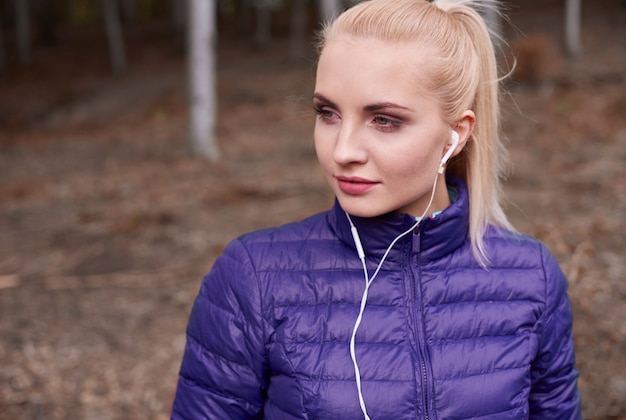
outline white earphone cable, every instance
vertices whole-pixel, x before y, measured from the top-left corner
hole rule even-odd
[[[396,243],[402,238],[415,230],[419,225],[428,212],[433,202],[439,173],[435,177],[429,202],[421,217],[419,217],[414,225],[410,228],[396,237],[387,248],[376,269],[370,278],[367,270],[365,258],[365,253],[356,227],[353,223],[348,213],[346,212],[357,251],[362,264],[366,283],[360,305],[360,309],[351,334],[350,343],[350,353],[354,368],[356,383],[360,406],[365,420],[370,420],[366,407],[362,391],[360,370],[357,361],[355,349],[355,341],[357,332],[362,320],[363,315],[367,301],[369,289],[380,270],[389,253]]]

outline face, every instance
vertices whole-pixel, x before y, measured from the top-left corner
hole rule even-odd
[[[317,116],[314,135],[317,155],[329,183],[344,210],[356,216],[371,217],[395,211],[421,216],[428,204],[439,164],[451,135],[451,126],[444,121],[438,102],[428,95],[424,81],[420,80],[429,58],[428,50],[421,51],[407,45],[368,38],[340,38],[331,41],[324,47],[318,65],[313,101]],[[428,210],[429,214],[450,205],[444,179],[440,177],[434,201]]]

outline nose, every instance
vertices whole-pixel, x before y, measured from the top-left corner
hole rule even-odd
[[[333,158],[336,163],[340,165],[347,165],[357,163],[366,163],[368,156],[365,143],[359,128],[355,125],[344,120],[340,129],[337,134],[337,137],[333,153]]]

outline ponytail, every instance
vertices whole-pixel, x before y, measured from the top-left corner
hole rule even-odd
[[[434,0],[433,5],[444,11],[454,19],[468,36],[475,56],[475,68],[470,70],[476,77],[474,99],[467,109],[472,109],[476,116],[476,120],[473,132],[462,154],[458,156],[457,166],[451,165],[451,172],[465,179],[468,186],[470,197],[470,229],[474,254],[483,265],[488,264],[488,257],[485,252],[483,238],[487,225],[492,224],[513,229],[502,209],[500,202],[501,192],[501,179],[505,173],[508,160],[506,151],[500,138],[500,93],[498,69],[493,40],[498,34],[490,33],[485,21],[478,11],[497,7],[497,1],[453,0]],[[463,108],[456,111],[462,112]]]

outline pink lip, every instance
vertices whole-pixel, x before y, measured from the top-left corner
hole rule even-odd
[[[378,182],[373,181],[362,178],[356,177],[347,177],[339,176],[335,178],[337,179],[340,190],[346,194],[353,195],[359,195],[364,193],[368,191],[378,184]]]

